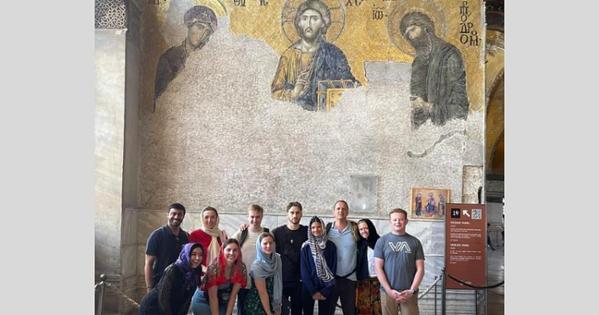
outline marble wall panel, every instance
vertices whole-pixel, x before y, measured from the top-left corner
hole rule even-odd
[[[96,30],[95,37],[96,87],[95,145],[96,177],[95,187],[96,195],[95,202],[96,206],[95,221],[95,268],[96,274],[103,273],[114,275],[120,273],[120,254],[122,203],[122,191],[124,108],[125,64],[125,32],[121,30]]]
[[[462,203],[479,203],[478,196],[478,192],[479,188],[483,186],[484,179],[483,170],[483,166],[469,166],[464,166],[463,180]]]
[[[142,275],[141,280],[139,283],[140,286],[144,286],[145,288],[145,280],[143,277],[144,273],[145,257],[145,252],[146,242],[144,239],[136,248],[136,254],[135,258],[136,264],[136,271],[137,275]]]
[[[138,254],[137,245],[123,245],[121,248],[121,258],[122,262],[121,267],[121,277],[126,278],[137,274],[137,256]],[[127,289],[128,287],[123,286]]]
[[[167,223],[167,210],[153,210],[139,211],[138,209],[137,218],[138,218],[137,225],[137,244],[143,243],[144,244],[152,231]],[[186,220],[184,219],[183,224]]]
[[[137,245],[137,209],[126,208],[123,212],[122,223],[122,246],[133,245]]]

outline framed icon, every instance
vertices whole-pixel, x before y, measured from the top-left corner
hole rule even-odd
[[[412,188],[410,198],[410,220],[436,220],[443,221],[447,210],[446,204],[450,202],[450,189],[423,188]]]

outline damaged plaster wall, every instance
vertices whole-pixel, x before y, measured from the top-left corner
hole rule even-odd
[[[309,112],[292,103],[273,100],[270,94],[270,83],[277,67],[278,55],[263,42],[233,35],[229,32],[225,18],[221,18],[219,28],[202,50],[189,57],[185,67],[158,100],[156,113],[146,113],[142,133],[142,153],[139,203],[142,208],[159,209],[175,200],[195,208],[211,205],[225,211],[244,211],[249,202],[261,203],[266,209],[282,209],[291,200],[300,200],[310,212],[328,211],[333,201],[348,196],[350,175],[379,175],[378,209],[375,214],[381,215],[393,207],[408,207],[410,187],[440,187],[452,189],[452,202],[461,202],[463,166],[475,162],[482,164],[482,113],[471,113],[467,121],[452,120],[439,127],[428,122],[415,130],[411,128],[409,94],[410,64],[397,62],[369,62],[365,64],[368,86],[346,91],[338,104],[329,112]]]

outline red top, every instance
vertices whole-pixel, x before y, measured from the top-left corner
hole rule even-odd
[[[207,252],[212,239],[212,236],[200,229],[198,229],[191,232],[188,239],[190,243],[191,242],[200,243],[204,248]],[[208,255],[206,254],[205,254],[202,261],[202,265],[207,266],[211,262],[207,262]],[[222,243],[220,237],[217,238],[219,247],[221,247]]]
[[[240,252],[239,256],[232,266],[232,272],[230,278],[225,278],[226,261],[224,253],[224,249],[221,245],[220,253],[217,259],[209,265],[203,282],[201,285],[201,290],[205,291],[214,286],[219,286],[226,283],[230,283],[232,285],[239,284],[242,288],[246,287],[247,283],[246,273],[247,273],[245,264],[242,261],[242,257]]]

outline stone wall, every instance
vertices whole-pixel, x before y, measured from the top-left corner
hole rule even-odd
[[[410,64],[399,62],[366,62],[364,67],[369,86],[346,91],[336,106],[329,112],[309,112],[292,103],[275,101],[270,94],[269,84],[276,69],[278,57],[273,50],[260,41],[236,37],[228,31],[225,18],[221,18],[219,29],[200,52],[189,57],[184,68],[158,100],[156,112],[142,115],[141,165],[138,202],[141,208],[159,209],[176,200],[193,207],[201,207],[209,204],[226,211],[242,211],[248,203],[255,202],[269,208],[281,209],[290,200],[300,200],[309,211],[319,212],[329,208],[332,201],[350,196],[350,175],[368,175],[378,177],[377,207],[370,214],[381,214],[393,207],[408,207],[411,187],[450,188],[453,202],[461,202],[464,165],[483,166],[483,113],[471,111],[467,120],[452,120],[441,126],[434,126],[429,121],[416,130],[411,129],[409,96]],[[254,63],[231,59],[220,51],[232,53],[243,52],[249,60],[260,60]]]
[[[95,274],[97,282],[99,274],[106,274],[110,282],[119,285],[121,270],[121,231],[123,171],[124,129],[125,71],[125,30],[96,30],[95,38],[96,84],[95,149],[96,168],[95,199],[96,208],[95,219]],[[105,299],[105,308],[109,311],[118,309],[116,298],[110,291]]]

